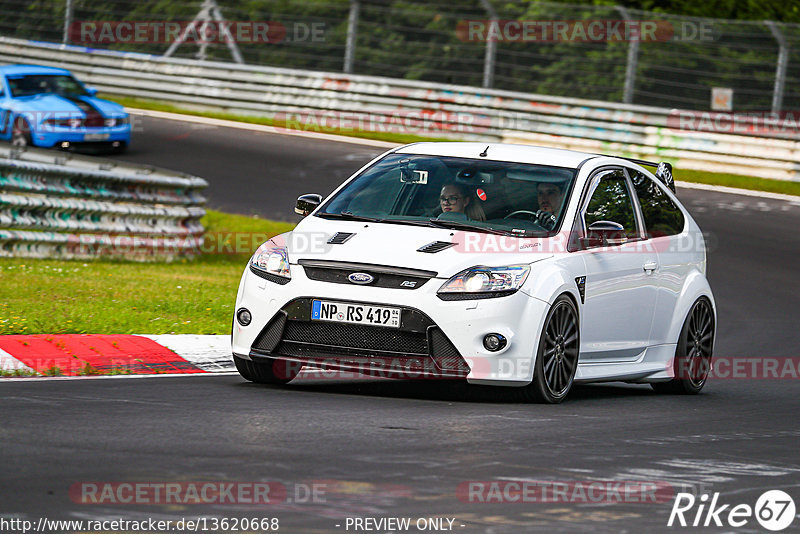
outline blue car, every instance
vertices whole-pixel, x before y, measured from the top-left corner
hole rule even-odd
[[[29,65],[0,66],[0,139],[7,140],[18,146],[55,147],[63,149],[106,149],[113,152],[123,152],[130,143],[131,131],[130,117],[119,104],[95,97],[96,91],[83,85],[68,70],[50,67]]]

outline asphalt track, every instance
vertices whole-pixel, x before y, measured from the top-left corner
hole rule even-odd
[[[800,459],[798,455],[800,380],[713,379],[698,397],[659,396],[645,386],[609,384],[575,387],[567,403],[557,406],[515,404],[453,383],[370,381],[306,381],[283,388],[253,385],[230,376],[132,379],[20,380],[0,385],[2,461],[0,517],[68,519],[112,518],[279,517],[282,532],[346,532],[346,517],[452,517],[455,532],[668,532],[697,530],[666,527],[673,499],[657,503],[586,504],[581,502],[484,504],[458,498],[456,489],[466,481],[543,480],[566,482],[600,480],[657,482],[699,494],[721,492],[720,503],[753,505],[767,489],[784,489],[800,506]],[[716,357],[800,357],[798,258],[800,205],[784,201],[680,189],[679,195],[710,237],[709,276],[717,301],[719,318]],[[210,181],[210,207],[293,221],[293,199],[305,192],[326,193],[380,148],[147,119],[125,159],[196,173]],[[278,482],[288,489],[290,499],[264,506],[241,504],[78,504],[70,499],[69,487],[86,481],[131,482]],[[704,531],[762,532],[760,525],[752,518],[745,527]],[[311,484],[323,485],[315,502],[304,502],[304,489]],[[799,518],[788,531],[797,531]]]

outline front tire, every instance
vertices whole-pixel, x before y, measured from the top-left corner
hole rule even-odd
[[[21,148],[25,148],[33,145],[30,126],[27,120],[19,116],[14,122],[12,130],[12,137],[11,141],[12,145]]]
[[[122,154],[126,152],[128,147],[128,143],[124,142],[120,142],[120,144],[116,147],[112,147],[110,151],[111,154],[116,155]]]
[[[567,295],[561,295],[552,306],[545,321],[539,343],[532,383],[519,390],[525,401],[552,404],[561,403],[567,396],[572,386],[577,369],[580,343],[580,336],[577,310],[572,300]]]
[[[710,301],[704,297],[695,302],[686,319],[682,328],[673,363],[674,378],[668,382],[652,383],[651,387],[657,392],[675,394],[696,394],[700,392],[706,383],[711,367],[715,327],[713,310]]]
[[[258,362],[244,359],[234,355],[233,357],[236,368],[242,377],[249,381],[264,384],[286,384],[296,377],[303,366],[282,360],[270,359],[263,362]]]

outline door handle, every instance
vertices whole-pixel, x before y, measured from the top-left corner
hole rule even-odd
[[[654,261],[649,261],[643,264],[643,270],[646,272],[650,272],[655,271],[655,270],[658,266],[658,264]]]

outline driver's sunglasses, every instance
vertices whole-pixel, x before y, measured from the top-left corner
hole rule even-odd
[[[451,195],[453,196],[441,197],[440,196],[440,201],[443,203],[450,204],[454,204],[463,197],[459,196]]]

